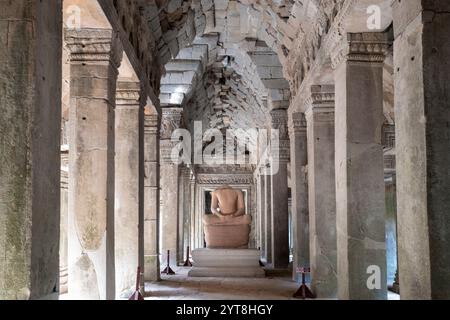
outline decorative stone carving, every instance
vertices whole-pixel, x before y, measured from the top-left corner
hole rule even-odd
[[[182,118],[183,108],[163,108],[162,111],[162,118],[161,131],[160,136],[162,140],[170,140],[172,135],[175,130],[180,128],[182,120]]]
[[[157,114],[145,114],[144,119],[144,132],[149,134],[154,135],[159,134],[158,126],[159,124],[159,119]]]
[[[331,53],[332,67],[337,68],[344,60],[354,62],[364,62],[381,63],[384,61],[386,53],[390,44],[387,33],[358,33],[352,34],[348,33],[346,39],[336,44]]]
[[[305,114],[308,122],[312,120],[311,116],[316,115],[313,121],[324,122],[334,121],[334,113],[335,109],[334,102],[335,96],[334,89],[333,85],[316,85],[311,87],[311,96],[307,100],[308,109]]]
[[[292,115],[292,120],[290,128],[290,135],[293,136],[306,135],[307,129],[307,123],[306,118],[304,113],[295,113],[293,114]]]
[[[277,109],[270,112],[272,124],[271,128],[279,131],[279,150],[277,150],[279,155],[279,161],[286,162],[290,161],[290,144],[288,126],[288,117],[287,110],[283,109]],[[273,159],[276,160],[278,159]]]
[[[65,29],[65,39],[67,47],[70,51],[70,60],[72,64],[76,64],[92,62],[98,63],[107,62],[111,62],[114,67],[118,68],[122,60],[123,52],[123,48],[120,40],[113,30],[103,29]]]
[[[287,140],[289,139],[288,128],[287,123],[288,125],[288,115],[286,110],[284,109],[276,109],[278,110],[273,110],[270,112],[272,124],[272,129],[280,130],[279,131],[279,136],[281,140]]]
[[[200,184],[213,185],[249,185],[253,184],[254,179],[253,178],[253,174],[236,174],[232,175],[226,174],[198,174],[196,183]]]
[[[117,86],[116,97],[116,109],[129,109],[131,108],[136,109],[140,108],[140,82],[119,82]]]

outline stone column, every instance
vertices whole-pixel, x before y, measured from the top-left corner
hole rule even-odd
[[[69,180],[69,293],[73,298],[92,299],[115,299],[114,243],[114,195],[115,115],[116,85],[119,65],[122,55],[120,43],[112,30],[100,29],[83,29],[81,30],[66,30],[67,45],[71,52],[71,100],[69,145],[70,143]]]
[[[310,262],[309,255],[310,253],[309,228],[308,184],[307,167],[308,162],[307,149],[307,125],[304,113],[295,113],[292,117],[292,125],[290,133],[291,150],[291,170],[292,192],[292,214],[293,236],[293,278],[296,282],[301,280],[296,270],[301,267],[310,267]]]
[[[190,246],[190,236],[191,214],[191,169],[185,166],[182,171],[183,183],[183,197],[184,201],[179,205],[183,205],[183,215],[181,221],[182,221],[183,237],[182,247],[180,248],[182,253],[180,263],[184,264],[187,254],[187,246]]]
[[[336,166],[338,251],[338,263],[339,299],[387,299],[385,223],[385,196],[383,150],[381,141],[383,120],[383,63],[388,43],[387,34],[375,33],[365,34],[348,34],[344,42],[333,55],[332,60],[335,69],[336,97]]]
[[[58,267],[60,204],[60,159],[62,48],[62,1],[3,1],[0,23],[0,189],[0,299],[37,299],[55,297],[58,291]]]
[[[61,155],[61,189],[60,187],[61,195],[60,225],[60,238],[59,242],[60,246],[59,255],[59,290],[60,294],[68,294],[68,210],[68,197],[69,193],[68,184],[69,174],[68,170],[69,162],[69,154],[68,150],[62,150]]]
[[[306,113],[307,121],[308,169],[310,244],[311,288],[318,298],[335,298],[337,294],[337,266],[336,221],[335,174],[335,154],[334,101],[334,86],[312,86],[310,105]]]
[[[156,114],[151,114],[149,110],[145,110],[144,129],[144,277],[145,281],[155,282],[160,280],[160,258],[159,254],[160,214],[160,172],[159,161],[160,157],[159,140],[159,116]]]
[[[272,212],[271,208],[272,196],[271,197],[272,191],[272,187],[271,189],[272,181],[271,176],[267,174],[268,175],[264,175],[264,196],[265,202],[264,207],[265,225],[264,223],[265,229],[264,231],[265,235],[265,254],[264,259],[267,267],[272,267],[272,247],[273,246],[272,239]]]
[[[140,103],[140,82],[122,82],[117,83],[116,102],[115,127],[115,243],[116,298],[128,298],[135,289],[136,277],[136,270],[140,263],[139,254],[140,247],[139,226],[139,154],[140,150],[139,139]]]
[[[287,110],[283,109],[271,110],[272,128],[278,130],[280,139],[279,143],[278,158],[273,159],[274,162],[271,167],[271,195],[272,203],[271,207],[272,215],[271,214],[272,222],[272,265],[274,269],[287,269],[289,262],[289,256],[290,252],[289,243],[289,229],[288,196],[288,180],[287,165],[290,159],[288,126],[287,125],[288,119]]]
[[[258,218],[259,228],[259,244],[258,244],[261,249],[261,257],[265,257],[265,214],[264,210],[265,202],[264,197],[265,193],[264,190],[265,186],[264,183],[265,181],[264,176],[262,176],[258,171],[257,175],[257,192],[258,212],[259,220]],[[261,170],[259,169],[256,170],[259,171]]]
[[[191,250],[195,250],[195,227],[196,221],[195,221],[196,199],[196,179],[195,174],[191,174],[190,185],[190,190],[191,188],[190,197],[190,244]]]
[[[178,217],[179,215],[178,224],[178,263],[182,265],[185,261],[186,255],[186,248],[189,244],[189,236],[190,214],[189,210],[190,200],[190,168],[183,164],[180,168],[180,176],[178,188],[179,198],[179,210]]]
[[[178,251],[179,207],[179,185],[180,169],[178,164],[174,163],[171,158],[171,153],[175,145],[171,140],[172,133],[181,126],[182,114],[183,108],[162,108],[162,114],[161,137],[161,203],[161,232],[160,236],[161,244],[161,265],[165,268],[167,261],[167,250],[170,250],[170,261],[172,269],[177,266]]]
[[[394,52],[397,167],[399,258],[399,272],[402,299],[450,299],[450,148],[450,112],[449,103],[450,81],[450,2],[445,0],[425,1],[412,0],[400,2],[396,1],[393,6],[395,34]],[[408,12],[408,20],[404,17]]]

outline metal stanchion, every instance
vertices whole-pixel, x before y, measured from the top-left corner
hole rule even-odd
[[[167,267],[161,272],[162,274],[171,275],[175,275],[175,272],[171,269],[170,264],[170,250],[168,250],[167,253]]]
[[[293,295],[294,298],[309,299],[314,299],[315,297],[311,290],[310,290],[306,284],[306,274],[312,273],[310,268],[298,268],[297,272],[302,274],[302,284],[298,291]]]
[[[186,267],[192,267],[192,264],[190,260],[190,248],[188,245],[187,250],[187,255],[186,260],[183,266]]]

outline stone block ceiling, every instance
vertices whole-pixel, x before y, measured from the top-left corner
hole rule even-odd
[[[366,12],[355,5],[356,0],[143,0],[116,1],[114,5],[138,57],[143,63],[151,86],[159,89],[159,102],[162,107],[182,106],[185,110],[185,125],[191,128],[194,120],[203,122],[203,128],[254,128],[267,127],[270,110],[290,107],[290,113],[300,104],[312,81],[311,76],[320,74],[319,68],[329,68],[330,52],[346,30],[352,30],[359,25],[359,14]],[[392,118],[392,101],[386,101],[386,116],[388,120]],[[389,0],[374,0],[373,4],[387,5]],[[386,9],[386,21],[392,21]],[[323,81],[331,80],[324,76]]]

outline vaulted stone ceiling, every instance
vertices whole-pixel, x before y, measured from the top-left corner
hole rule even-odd
[[[121,8],[118,12],[125,30],[130,34],[130,43],[134,46],[140,61],[146,61],[146,72],[152,87],[160,90],[159,94],[161,106],[183,106],[188,126],[192,120],[202,120],[204,125],[221,129],[227,127],[254,127],[267,126],[269,109],[291,106],[290,113],[299,106],[305,105],[302,101],[308,94],[303,85],[307,88],[313,83],[333,83],[330,61],[330,40],[348,32],[356,32],[365,28],[367,6],[374,4],[381,5],[383,16],[382,29],[387,28],[392,20],[390,6],[391,0],[135,0],[115,1],[113,6]],[[392,118],[391,102],[387,101],[386,116]],[[314,80],[311,76],[321,77]],[[323,68],[330,68],[325,73]]]
[[[161,61],[165,64],[165,73],[161,80],[160,102],[162,106],[182,106],[186,108],[187,120],[201,120],[205,126],[219,129],[230,128],[245,128],[266,127],[270,108],[288,107],[290,96],[289,82],[284,78],[283,69],[277,51],[281,52],[278,39],[281,35],[277,27],[280,22],[286,24],[293,11],[295,1],[235,1],[221,0],[191,1],[173,0],[171,1],[156,1],[147,6],[146,11],[149,15],[149,25],[155,36],[160,39],[158,50]]]

